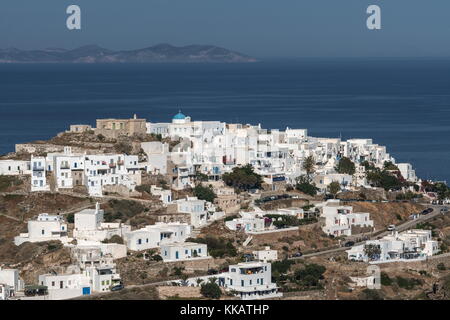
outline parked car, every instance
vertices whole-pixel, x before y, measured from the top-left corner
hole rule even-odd
[[[124,289],[124,285],[122,284],[118,284],[120,285],[116,285],[112,287],[111,286],[111,291],[118,291]]]
[[[442,213],[444,213],[448,212],[448,208],[443,208],[439,211]]]
[[[395,231],[396,230],[396,226],[394,225],[389,225],[387,229],[389,231]]]
[[[300,252],[295,253],[293,256],[296,257],[301,257],[303,254]]]
[[[344,246],[347,247],[351,247],[356,243],[353,241],[349,241],[345,243]]]

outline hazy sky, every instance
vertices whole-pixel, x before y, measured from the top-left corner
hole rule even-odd
[[[427,56],[450,57],[450,0],[444,0],[232,0],[0,0],[0,48],[13,47],[28,49],[52,47],[72,48],[87,44],[95,44],[112,49],[136,49],[164,42],[176,45],[199,44],[212,44],[236,50],[257,57],[310,57],[319,56],[334,57],[369,56],[373,57],[408,56]],[[69,31],[66,27],[66,8],[71,4],[80,5],[82,12],[82,31]],[[371,31],[366,28],[366,8],[372,4],[380,5],[382,12],[382,31]]]

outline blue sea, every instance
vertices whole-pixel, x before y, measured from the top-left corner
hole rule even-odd
[[[372,138],[376,144],[385,145],[398,162],[411,162],[420,177],[450,181],[450,60],[366,60],[362,59],[320,60],[311,59],[298,61],[272,61],[249,64],[146,64],[68,65],[34,64],[0,65],[0,154],[14,151],[14,144],[49,138],[67,129],[70,124],[85,123],[95,125],[95,118],[120,117],[132,117],[134,113],[152,122],[168,122],[179,109],[196,120],[219,120],[230,122],[260,124],[265,128],[307,128],[311,136],[353,138]]]

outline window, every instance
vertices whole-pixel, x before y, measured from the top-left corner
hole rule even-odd
[[[43,228],[41,231],[42,236],[43,235],[45,234],[45,230]]]
[[[244,286],[244,280],[241,280],[241,286]]]
[[[55,285],[55,283],[56,282],[52,281],[52,287],[56,286]]]

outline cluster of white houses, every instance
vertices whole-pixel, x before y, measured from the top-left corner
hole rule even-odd
[[[101,196],[103,190],[120,188],[132,192],[141,182],[141,170],[155,174],[169,174],[173,176],[172,187],[178,190],[193,185],[193,179],[196,173],[205,174],[210,181],[219,180],[221,175],[236,166],[251,164],[273,190],[286,183],[294,183],[297,176],[304,174],[303,163],[308,156],[313,156],[316,162],[314,181],[319,189],[324,191],[331,182],[338,181],[343,189],[348,189],[358,186],[367,186],[364,166],[360,165],[364,161],[368,161],[381,168],[386,161],[396,162],[386,151],[386,147],[375,144],[371,139],[351,139],[343,141],[339,138],[319,138],[307,136],[307,129],[264,129],[259,125],[229,124],[218,121],[192,121],[190,117],[178,112],[169,123],[154,123],[135,117],[131,119],[98,119],[95,130],[88,125],[72,125],[69,132],[81,132],[92,130],[107,137],[115,137],[119,135],[154,134],[180,141],[178,145],[171,149],[167,143],[157,141],[141,143],[141,148],[147,156],[145,162],[138,162],[138,156],[119,154],[74,154],[69,146],[61,153],[50,152],[44,157],[33,156],[30,161],[14,160],[0,160],[0,175],[8,175],[31,174],[31,191],[47,191],[51,187],[46,174],[52,171],[56,189],[69,189],[79,185],[85,185],[92,196]],[[335,167],[341,157],[349,157],[356,165],[356,174],[350,175],[337,173]],[[416,182],[417,178],[411,165],[407,163],[397,164],[402,176],[408,181]]]
[[[401,233],[396,232],[377,240],[370,240],[361,245],[355,246],[347,251],[348,259],[354,261],[362,261],[372,263],[372,264],[381,263],[404,261],[424,260],[428,257],[437,254],[439,251],[439,247],[438,242],[432,239],[432,234],[431,230],[426,230],[417,229],[413,230],[408,230]]]
[[[178,164],[179,176],[176,187],[181,188],[187,185],[192,185],[191,174],[198,171],[208,176],[210,180],[218,179],[220,175],[231,170],[235,166],[250,164],[264,177],[264,181],[276,189],[278,184],[286,182],[293,183],[298,176],[305,173],[302,168],[303,162],[308,156],[313,156],[317,167],[315,179],[316,185],[323,190],[333,181],[339,182],[343,188],[366,185],[364,167],[358,164],[364,161],[372,162],[375,166],[382,167],[386,160],[395,163],[395,159],[388,154],[385,147],[374,144],[371,139],[351,139],[344,141],[338,138],[322,138],[308,137],[306,129],[291,129],[287,127],[285,131],[264,129],[259,125],[228,124],[218,121],[192,121],[190,117],[179,112],[173,118],[171,123],[146,123],[147,133],[159,134],[163,137],[169,137],[173,139],[183,139],[179,146],[170,152],[168,146],[157,142],[147,144],[144,149],[149,156],[148,170],[162,173],[167,170],[167,158]],[[336,173],[335,166],[341,157],[349,157],[357,166],[354,176]],[[398,166],[404,178],[409,181],[416,182],[417,178],[410,164],[405,163]]]
[[[127,256],[127,250],[140,251],[150,249],[156,249],[160,251],[160,256],[164,262],[173,262],[209,258],[206,244],[186,242],[192,231],[192,226],[186,223],[176,222],[165,223],[161,222],[132,231],[130,225],[119,223],[104,223],[104,213],[97,202],[96,209],[86,209],[74,214],[74,220],[73,237],[68,237],[68,228],[61,215],[39,214],[36,220],[28,221],[28,233],[23,233],[13,239],[16,245],[20,245],[25,242],[40,242],[54,240],[58,240],[71,249],[73,261],[77,263],[69,267],[65,273],[57,274],[46,274],[39,276],[39,284],[48,287],[48,299],[65,299],[82,295],[87,295],[93,292],[105,292],[116,286],[121,284],[121,279],[116,270],[114,260],[122,258]],[[114,236],[119,236],[124,240],[124,244],[112,243],[103,243]],[[9,286],[6,290],[13,292],[18,288],[17,283],[12,290]]]
[[[125,257],[128,250],[136,251],[157,249],[165,262],[209,258],[206,244],[186,242],[193,232],[193,228],[201,228],[222,217],[232,208],[239,208],[239,200],[233,189],[220,185],[221,176],[235,167],[250,164],[273,192],[284,188],[286,183],[294,184],[296,178],[306,173],[303,168],[304,160],[311,155],[315,160],[314,182],[321,191],[325,191],[331,182],[338,181],[343,190],[367,185],[363,160],[381,168],[387,160],[396,163],[384,147],[373,143],[372,139],[352,139],[344,141],[339,138],[318,138],[308,136],[306,129],[267,130],[258,125],[230,124],[218,121],[194,121],[180,111],[169,123],[152,123],[135,116],[131,119],[97,119],[96,128],[86,125],[71,125],[69,132],[76,133],[91,131],[108,138],[116,138],[121,135],[152,134],[180,142],[174,147],[162,141],[142,142],[141,148],[146,157],[141,163],[138,155],[74,153],[71,147],[65,147],[62,152],[47,152],[45,156],[31,155],[30,160],[0,160],[0,175],[30,175],[31,192],[62,191],[84,186],[91,197],[102,197],[106,191],[133,195],[137,186],[141,185],[142,172],[171,176],[169,189],[151,186],[151,193],[159,198],[165,207],[188,219],[164,220],[133,231],[128,224],[104,222],[104,213],[97,204],[96,209],[86,209],[74,214],[74,228],[70,238],[68,227],[62,216],[43,213],[28,222],[28,232],[19,234],[14,240],[16,245],[28,242],[58,240],[71,249],[73,260],[77,262],[68,268],[65,273],[39,275],[39,284],[47,287],[49,299],[64,299],[108,290],[122,283],[113,260]],[[277,259],[277,251],[268,248],[253,253],[256,261],[230,265],[228,272],[217,275],[219,285],[238,294],[243,299],[253,299],[279,297],[278,288],[271,281],[271,266],[269,262]],[[430,234],[415,232],[389,236],[374,242],[380,249],[379,260],[407,259],[413,251],[419,257],[435,254],[437,246]],[[352,207],[343,206],[333,200],[320,205],[323,232],[336,237],[352,235],[352,227],[374,228],[368,213],[354,213]],[[225,222],[228,229],[253,234],[276,231],[273,222],[277,217],[288,216],[305,219],[305,211],[300,208],[289,208],[263,212],[257,208],[255,212],[241,212],[239,217]],[[170,188],[178,190],[193,186],[200,172],[213,186],[218,198],[214,204],[192,197],[173,200]],[[16,270],[0,270],[0,299],[5,298],[24,288]],[[356,165],[356,174],[350,175],[337,173],[335,167],[341,157],[349,157]],[[418,181],[411,164],[397,164],[403,178],[412,182]],[[349,258],[356,260],[369,260],[362,245],[349,250]],[[124,240],[123,244],[102,242],[118,235]]]
[[[330,199],[325,202],[314,205],[320,211],[320,220],[323,232],[333,237],[348,236],[354,234],[353,227],[368,228],[363,230],[372,231],[374,225],[374,221],[370,219],[370,213],[359,213],[353,212],[353,207],[340,205],[340,201]],[[250,234],[266,233],[277,230],[273,223],[275,220],[279,219],[283,216],[289,216],[301,219],[305,219],[305,211],[301,208],[286,208],[270,211],[262,211],[255,207],[256,211],[248,212],[240,212],[240,216],[231,220],[224,222],[227,228],[234,231],[241,231]],[[291,226],[289,229],[295,228]],[[285,228],[281,230],[289,230]]]

